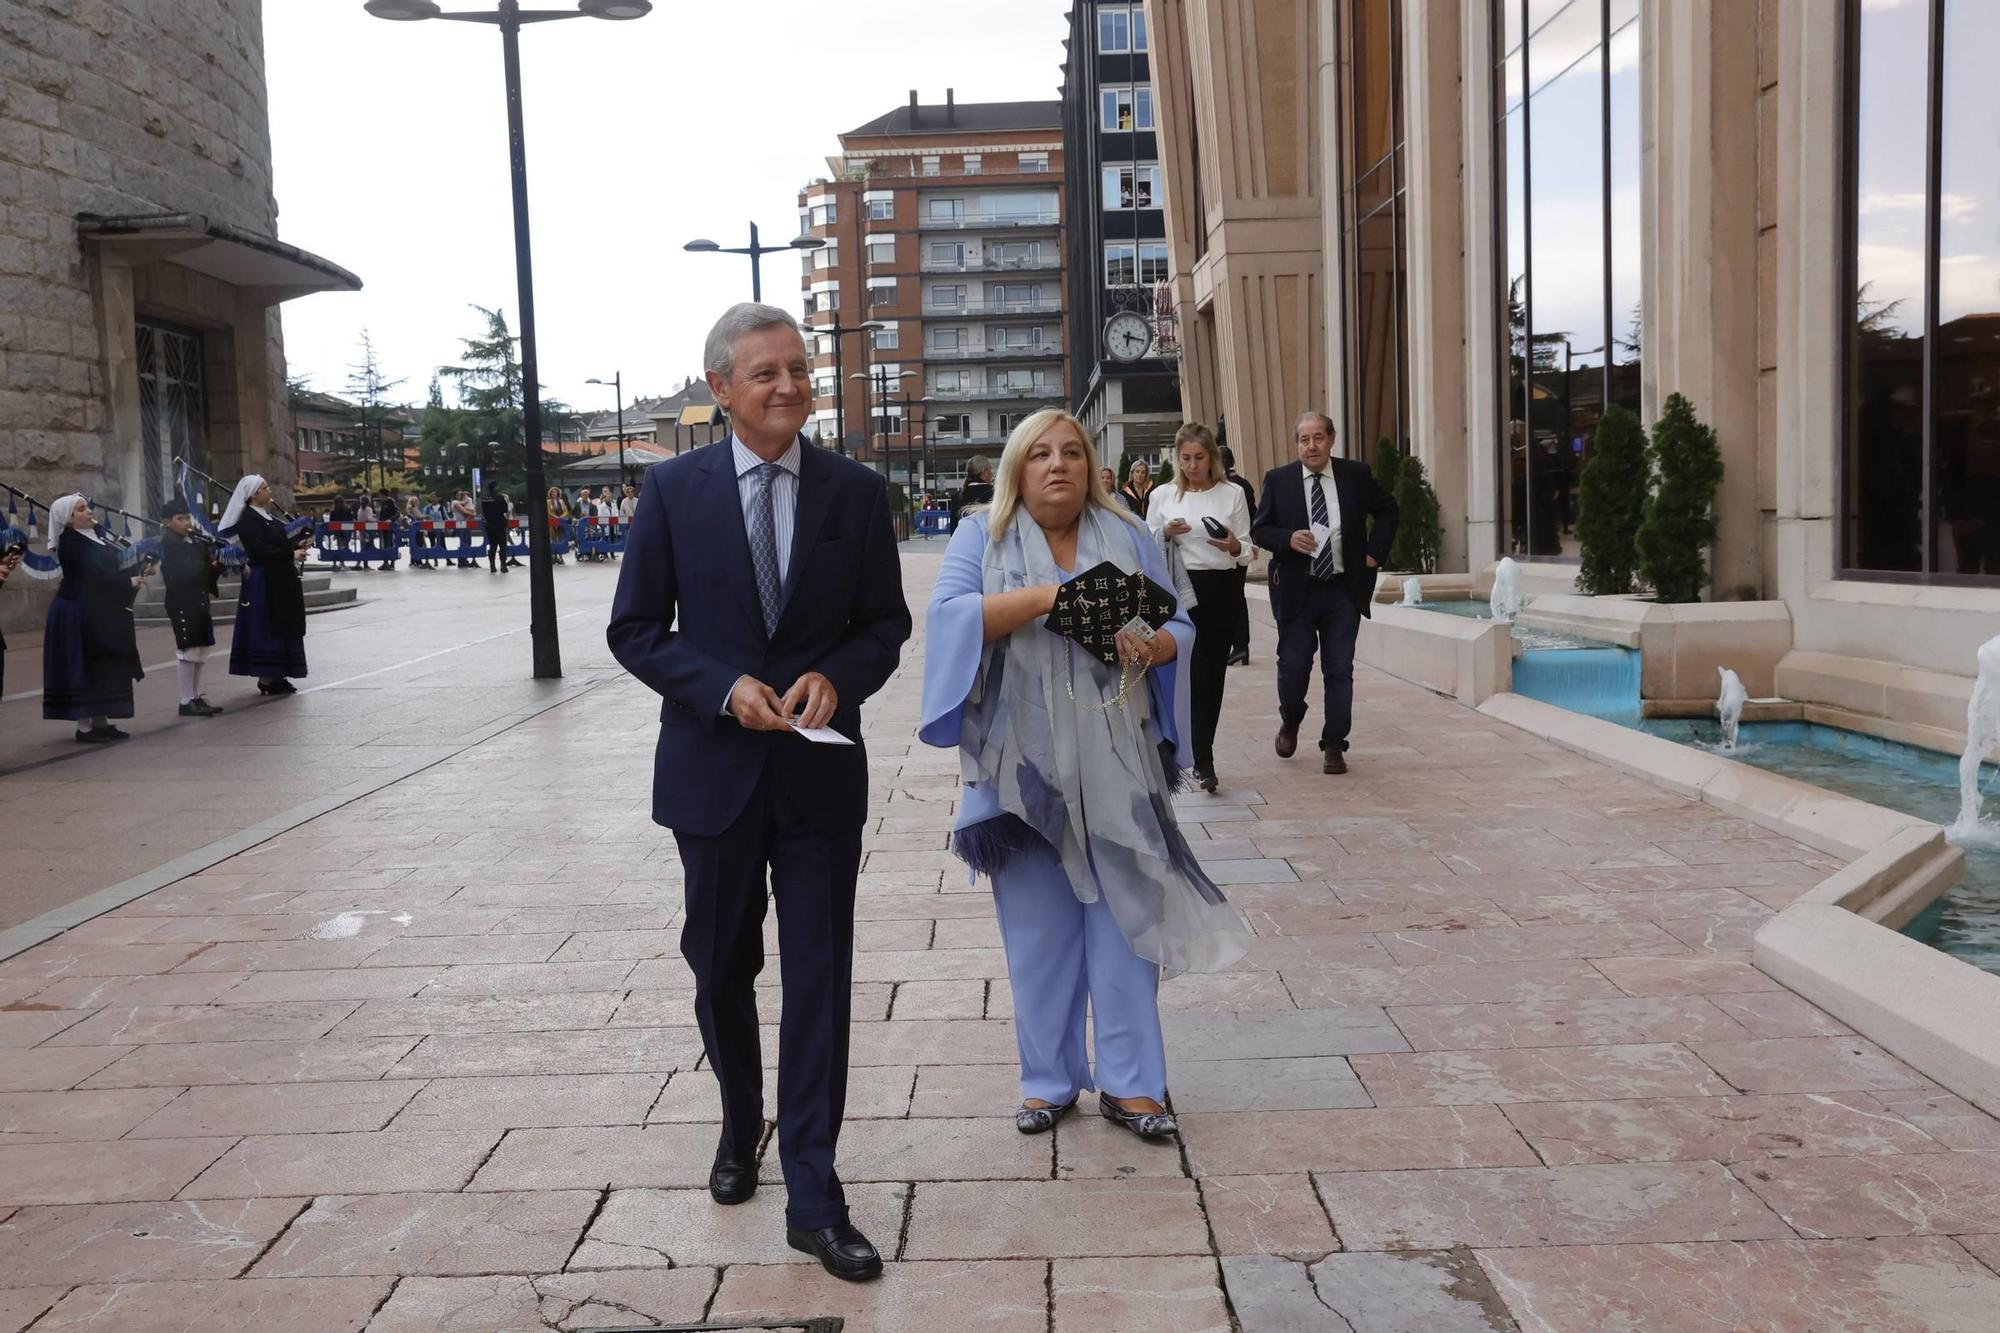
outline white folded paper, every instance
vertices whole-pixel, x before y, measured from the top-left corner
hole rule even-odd
[[[833,729],[824,727],[816,728],[806,727],[793,720],[791,725],[796,734],[814,743],[841,745],[853,745],[853,741]]]
[[[1309,529],[1315,540],[1315,552],[1325,548],[1333,534],[1334,530],[1328,525],[1314,522],[1309,524]]]

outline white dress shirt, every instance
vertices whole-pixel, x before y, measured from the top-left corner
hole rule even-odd
[[[775,461],[780,470],[773,479],[774,531],[779,578],[782,583],[788,579],[796,514],[802,448],[796,438],[786,452]],[[732,434],[730,439],[746,535],[754,530],[754,512],[760,487],[756,471],[765,462]]]
[[[1249,565],[1253,552],[1249,538],[1251,519],[1247,501],[1241,488],[1226,480],[1200,491],[1184,491],[1174,483],[1154,488],[1149,498],[1146,522],[1157,537],[1176,542],[1184,567],[1190,570],[1226,570]],[[1213,545],[1201,519],[1212,516],[1239,540],[1239,553],[1235,556]],[[1163,529],[1176,517],[1188,523],[1191,530],[1173,539],[1165,539]]]
[[[1337,490],[1330,463],[1323,471],[1316,473],[1301,463],[1302,481],[1306,495],[1306,508],[1310,524],[1312,508],[1311,501],[1315,477],[1320,477],[1327,511],[1334,575],[1344,574],[1344,557],[1342,547],[1342,523]]]

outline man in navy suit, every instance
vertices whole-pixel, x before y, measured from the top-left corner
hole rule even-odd
[[[783,997],[778,1060],[778,1146],[787,1192],[787,1240],[845,1280],[866,1280],[881,1274],[880,1255],[850,1220],[834,1161],[846,1093],[855,890],[868,802],[860,707],[892,674],[911,629],[885,483],[868,468],[806,443],[800,432],[812,402],[809,362],[798,324],[775,306],[733,306],[708,334],[705,378],[733,426],[729,439],[649,468],[634,518],[607,636],[615,657],[663,698],[654,780],[654,821],[674,831],[685,872],[683,953],[696,979],[695,1009],[709,1063],[721,1085],[722,1128],[709,1186],[717,1203],[741,1203],[755,1193],[764,1108],[755,981],[762,964],[767,877],[777,908]],[[794,726],[838,731],[851,745],[817,743],[795,733]]]
[[[1269,470],[1252,523],[1253,542],[1272,552],[1269,570],[1270,599],[1279,637],[1277,669],[1281,725],[1274,744],[1278,757],[1290,758],[1295,752],[1299,727],[1307,711],[1306,695],[1316,647],[1322,669],[1325,713],[1320,740],[1325,774],[1343,774],[1352,716],[1353,658],[1361,618],[1370,615],[1377,569],[1388,556],[1398,521],[1398,507],[1364,463],[1331,457],[1335,434],[1331,419],[1316,411],[1303,414],[1294,427],[1299,462]]]

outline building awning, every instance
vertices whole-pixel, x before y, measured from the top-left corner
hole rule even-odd
[[[715,418],[716,407],[712,404],[687,406],[682,407],[676,424],[685,426],[709,425]]]
[[[78,215],[79,239],[97,250],[135,263],[168,262],[234,286],[247,300],[267,306],[319,291],[357,291],[363,286],[359,277],[327,260],[275,239],[186,212],[120,216]]]

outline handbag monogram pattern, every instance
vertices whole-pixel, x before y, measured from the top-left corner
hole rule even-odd
[[[1111,668],[1121,666],[1115,640],[1118,633],[1136,616],[1155,629],[1166,623],[1177,610],[1176,598],[1139,572],[1126,573],[1107,560],[1062,584],[1045,623],[1048,629],[1078,643]]]

